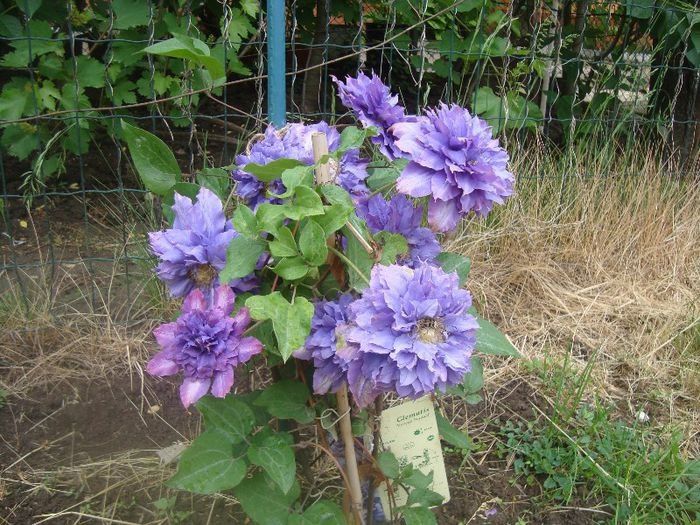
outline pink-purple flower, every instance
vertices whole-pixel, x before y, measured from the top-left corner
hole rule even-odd
[[[401,262],[412,266],[419,263],[432,261],[441,251],[439,243],[434,233],[428,228],[421,226],[423,215],[423,207],[415,204],[404,195],[395,195],[387,202],[380,193],[359,202],[356,215],[365,220],[372,234],[382,231],[401,234],[406,238],[409,249],[407,260]]]
[[[471,295],[466,290],[460,289],[458,276],[423,262],[414,269],[397,265],[385,266],[377,265],[372,271],[369,287],[364,290],[362,296],[349,306],[351,324],[344,334],[347,346],[342,355],[347,361],[347,378],[350,389],[358,406],[367,406],[381,393],[392,392],[401,397],[418,398],[437,389],[444,392],[447,387],[460,383],[466,373],[470,371],[470,359],[476,343],[477,321],[468,311],[471,304]]]
[[[391,160],[403,156],[403,152],[394,147],[394,138],[390,130],[392,125],[407,120],[405,109],[398,102],[398,95],[392,94],[389,87],[385,85],[373,71],[371,78],[360,71],[355,79],[347,75],[345,83],[332,76],[338,88],[338,94],[343,104],[354,112],[360,122],[366,127],[375,127],[379,134],[371,140],[379,146],[381,153]]]
[[[262,343],[255,338],[244,336],[244,332],[251,320],[247,308],[242,308],[231,318],[236,294],[227,286],[220,286],[212,292],[210,301],[201,290],[195,289],[187,296],[183,304],[181,316],[174,322],[163,324],[154,330],[155,337],[162,350],[152,357],[147,366],[147,373],[156,376],[168,376],[183,372],[184,380],[180,388],[181,401],[186,408],[194,403],[210,391],[215,397],[225,397],[234,385],[234,368],[262,351]]]
[[[460,217],[472,211],[482,216],[487,215],[495,202],[501,204],[513,192],[514,176],[508,169],[508,154],[493,137],[491,127],[483,120],[470,114],[466,109],[456,105],[441,104],[438,108],[427,111],[426,115],[419,117],[413,122],[400,122],[392,126],[391,131],[397,138],[395,145],[410,161],[397,180],[397,190],[413,197],[429,197],[428,221],[432,228],[439,231],[448,231],[454,229]]]
[[[297,358],[305,360],[312,360],[314,365],[313,385],[315,393],[320,394],[335,392],[346,380],[347,361],[344,356],[343,351],[346,347],[343,337],[343,332],[347,329],[348,315],[348,307],[354,299],[351,295],[346,293],[339,296],[336,301],[321,300],[316,303],[314,315],[311,322],[311,332],[306,341],[305,346],[294,354]]]

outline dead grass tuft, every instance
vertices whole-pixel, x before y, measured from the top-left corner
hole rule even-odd
[[[450,247],[472,257],[472,271],[468,285],[482,309],[491,319],[496,320],[528,358],[560,357],[569,352],[582,366],[593,353],[597,353],[594,381],[599,393],[620,403],[632,413],[651,404],[658,422],[670,422],[683,426],[690,445],[700,429],[697,375],[700,351],[682,347],[683,334],[695,330],[700,322],[700,190],[696,182],[668,177],[669,167],[646,157],[601,160],[574,156],[556,164],[544,161],[535,155],[523,155],[514,170],[520,175],[516,194],[506,206],[495,212],[487,221],[473,222],[451,241]],[[698,453],[697,440],[692,447]]]

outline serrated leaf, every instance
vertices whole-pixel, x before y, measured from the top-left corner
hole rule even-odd
[[[245,480],[234,490],[234,494],[249,517],[256,523],[263,525],[286,525],[290,514],[290,508],[299,495],[298,483],[295,484],[288,494],[284,494],[277,486],[267,479],[263,473],[259,473]]]
[[[81,55],[76,58],[75,63],[77,70],[75,74],[79,85],[82,87],[100,88],[105,86],[105,71],[104,66],[100,61],[88,56]],[[67,67],[69,71],[69,76],[73,75],[73,64],[67,63]]]
[[[233,488],[239,484],[245,476],[246,470],[246,463],[242,459],[238,459],[233,456],[233,446],[225,433],[219,430],[208,430],[198,437],[183,454],[178,465],[178,471],[166,484],[171,487],[201,494],[209,494]]]
[[[141,129],[122,121],[122,132],[127,144],[137,172],[146,188],[157,195],[164,196],[180,179],[181,173],[174,155],[164,142],[154,135]]]
[[[209,430],[216,429],[226,434],[232,444],[243,442],[253,429],[255,420],[254,415],[250,408],[243,402],[231,395],[224,398],[218,398],[211,396],[205,396],[196,405],[198,409],[202,414],[204,418],[206,429]]]
[[[231,280],[247,276],[254,272],[259,259],[267,246],[267,242],[261,239],[250,238],[241,235],[233,238],[226,251],[226,263],[219,276],[221,283],[229,283]]]
[[[16,3],[17,7],[30,19],[34,13],[38,10],[42,3],[42,0],[17,0]]]
[[[257,320],[272,320],[273,328],[278,344],[278,350],[284,361],[288,359],[294,351],[303,345],[310,331],[311,320],[314,312],[314,306],[306,299],[302,297],[296,297],[293,303],[288,302],[279,291],[263,296],[254,296],[249,298],[246,303],[252,317]]]
[[[377,460],[380,468],[383,474],[392,479],[398,478],[400,474],[400,466],[398,461],[394,454],[388,451],[383,451],[378,455]]]
[[[248,450],[248,457],[252,463],[264,469],[270,477],[278,486],[284,494],[287,494],[294,484],[296,473],[296,464],[294,452],[286,439],[279,435],[273,435],[267,437],[259,443],[253,442]]]
[[[436,258],[442,269],[447,273],[457,272],[458,273],[460,286],[464,286],[469,274],[471,263],[470,259],[467,257],[456,253],[448,252],[441,252]]]
[[[149,21],[149,6],[147,2],[143,2],[139,0],[112,0],[111,5],[115,17],[114,28],[122,30],[134,27],[147,25]]]
[[[466,434],[453,427],[451,423],[446,418],[437,412],[436,417],[438,429],[441,438],[448,443],[453,446],[460,449],[469,450],[472,448],[471,441]]]
[[[264,407],[273,416],[282,419],[293,419],[303,424],[312,422],[314,418],[314,411],[307,404],[310,394],[306,386],[302,383],[290,380],[282,380],[266,388],[254,402],[256,405]]]
[[[323,227],[310,220],[302,227],[299,239],[299,248],[305,261],[311,265],[315,266],[319,266],[325,263],[328,253],[328,248],[326,242],[327,237]]]
[[[225,69],[223,64],[218,58],[211,56],[211,52],[206,43],[196,38],[185,35],[179,34],[171,38],[154,44],[145,48],[144,52],[152,54],[184,59],[192,62],[207,69],[213,79],[217,79],[225,77]]]
[[[296,159],[278,159],[263,165],[252,163],[246,164],[243,168],[244,171],[253,175],[260,180],[267,183],[277,179],[280,179],[284,171],[301,166],[305,165]]]

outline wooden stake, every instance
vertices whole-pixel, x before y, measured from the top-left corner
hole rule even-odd
[[[363,523],[363,505],[361,487],[352,431],[347,385],[344,384],[336,394],[339,414],[339,433],[344,444],[345,467],[349,483],[351,507],[353,515],[359,524]],[[311,135],[314,159],[317,163],[323,156],[328,155],[328,145],[325,133],[317,132]],[[328,184],[333,182],[330,172],[328,161],[316,167],[315,179],[317,184]]]

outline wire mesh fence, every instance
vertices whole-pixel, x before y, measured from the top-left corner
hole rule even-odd
[[[20,0],[0,3],[0,132],[0,175],[2,198],[2,307],[9,310],[15,302],[30,312],[40,301],[48,312],[108,311],[115,319],[130,321],[145,302],[155,300],[144,233],[162,226],[158,203],[139,184],[118,133],[123,118],[160,136],[173,148],[187,181],[203,169],[231,165],[250,137],[266,126],[267,17],[258,0],[182,2]],[[345,112],[336,98],[332,78],[373,70],[398,93],[408,110],[418,112],[441,101],[462,104],[487,120],[506,143],[562,155],[583,145],[604,141],[630,153],[641,142],[674,161],[674,176],[697,176],[700,113],[700,12],[696,3],[643,0],[610,1],[572,0],[426,0],[368,1],[294,0],[286,2],[286,101],[288,121],[341,120]],[[163,53],[163,46],[175,39],[186,49],[178,55]],[[226,81],[217,82],[211,67],[223,65]]]

